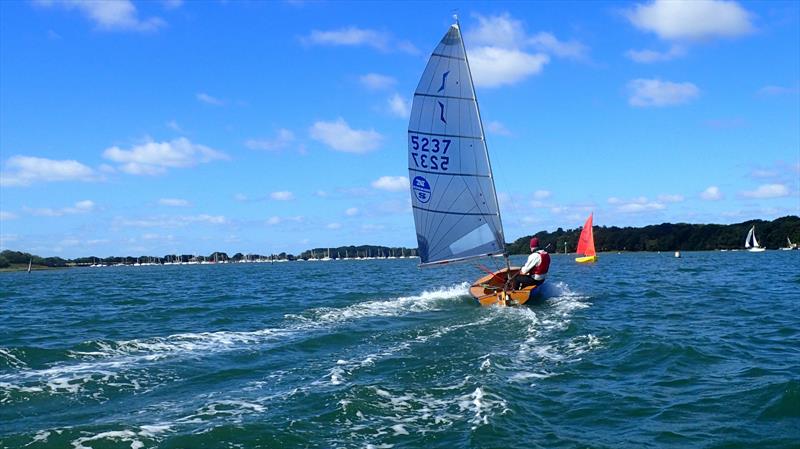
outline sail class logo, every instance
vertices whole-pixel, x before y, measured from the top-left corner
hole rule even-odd
[[[412,189],[415,195],[419,202],[423,203],[427,203],[430,199],[431,195],[431,188],[429,183],[424,177],[420,176],[416,176],[412,182]]]

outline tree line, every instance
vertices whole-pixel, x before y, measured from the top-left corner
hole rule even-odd
[[[685,251],[731,249],[740,249],[744,247],[744,240],[750,228],[755,225],[757,238],[761,246],[772,249],[788,246],[787,237],[794,243],[800,243],[800,216],[785,216],[772,221],[752,220],[729,225],[709,224],[666,223],[638,228],[633,227],[593,226],[596,251]],[[581,228],[563,230],[559,228],[553,232],[543,231],[517,239],[507,247],[509,254],[526,254],[530,252],[529,245],[530,237],[537,236],[542,247],[548,246],[548,252],[564,252],[566,243],[567,252],[575,252]]]
[[[793,243],[800,243],[800,216],[786,216],[771,221],[752,220],[730,225],[706,224],[666,223],[641,227],[593,226],[595,245],[598,251],[681,251],[732,249],[743,248],[745,236],[750,228],[755,224],[757,237],[761,245],[771,249],[787,246],[787,236]],[[229,257],[227,253],[217,251],[205,256],[182,254],[173,254],[162,256],[115,256],[103,258],[90,256],[73,259],[65,259],[58,257],[42,257],[24,252],[7,250],[0,252],[0,269],[15,265],[27,265],[29,261],[38,266],[57,267],[98,264],[111,265],[119,264],[184,262],[197,261],[238,262],[245,260],[292,260],[329,257],[333,259],[344,258],[417,256],[416,249],[375,245],[351,245],[327,248],[313,248],[296,255],[284,253],[266,255],[237,253]],[[558,228],[555,232],[542,231],[535,234],[522,237],[506,245],[510,254],[529,254],[529,239],[534,236],[538,237],[542,247],[546,247],[551,252],[562,252],[566,249],[569,253],[575,251],[581,228],[567,229]]]

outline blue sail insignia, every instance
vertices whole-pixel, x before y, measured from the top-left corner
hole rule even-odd
[[[440,101],[438,101],[438,104],[440,108],[440,120],[446,124],[447,122],[445,118],[444,111],[444,104]]]
[[[449,73],[449,71],[445,72],[444,72],[442,76],[442,82],[441,86],[438,90],[437,93],[443,91],[445,87],[447,77]]]

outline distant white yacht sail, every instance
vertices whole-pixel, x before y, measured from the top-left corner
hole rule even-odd
[[[760,246],[756,238],[755,231],[755,226],[753,225],[749,231],[746,238],[745,243],[745,247],[751,252],[762,252],[766,249]]]

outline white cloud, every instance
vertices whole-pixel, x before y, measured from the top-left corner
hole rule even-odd
[[[486,131],[492,134],[506,136],[510,136],[511,132],[505,127],[505,125],[498,121],[490,121],[486,126]]]
[[[710,186],[700,193],[700,197],[705,200],[719,200],[722,198],[722,194],[720,190],[717,186]]]
[[[682,195],[676,194],[663,194],[658,196],[658,200],[662,202],[673,203],[681,202],[685,199]]]
[[[87,213],[92,211],[96,204],[90,200],[77,201],[72,207],[65,207],[60,209],[44,208],[31,209],[25,208],[31,215],[55,217],[73,214]]]
[[[94,170],[83,164],[73,160],[56,160],[25,156],[13,156],[6,161],[5,167],[6,171],[0,173],[0,186],[26,186],[45,182],[66,181],[92,181],[96,178]]]
[[[189,205],[188,201],[184,199],[170,198],[162,198],[158,200],[159,205],[174,207],[184,207]]]
[[[536,190],[533,195],[535,199],[540,200],[546,199],[550,197],[552,194],[550,191],[546,190]]]
[[[682,83],[677,83],[655,79],[636,79],[628,82],[628,88],[631,94],[629,100],[629,104],[636,107],[657,107],[677,105],[685,103],[697,97],[700,91],[698,87],[693,84],[688,82]]]
[[[247,195],[240,193],[236,193],[233,198],[235,199],[233,200],[240,202],[244,202],[248,200],[248,199]]]
[[[401,118],[408,119],[410,112],[410,105],[408,101],[398,94],[396,93],[387,100],[389,107],[389,111],[395,116]]]
[[[287,217],[273,216],[268,218],[266,222],[269,225],[275,225],[286,222],[290,222],[299,223],[304,220],[304,216],[293,216]]]
[[[206,93],[201,92],[196,94],[197,100],[204,103],[216,106],[221,106],[225,105],[225,101],[212,96]]]
[[[383,176],[378,179],[372,182],[372,187],[382,190],[393,191],[405,191],[409,189],[409,182],[407,177],[401,176]]]
[[[330,194],[326,191],[322,190],[318,190],[313,194],[316,196],[322,198],[327,198],[329,195]]]
[[[265,150],[270,151],[283,149],[289,146],[295,139],[294,133],[287,129],[282,128],[277,131],[276,137],[272,139],[264,139],[260,140],[254,139],[250,139],[245,142],[245,146],[251,149],[260,150]]]
[[[114,219],[114,225],[120,227],[132,227],[151,228],[158,227],[167,228],[184,227],[190,225],[202,224],[221,225],[228,224],[229,220],[225,217],[221,215],[200,214],[191,216],[165,216],[137,219],[130,219],[119,217]]]
[[[4,211],[0,211],[0,221],[4,221],[16,219],[19,217],[15,214],[10,212]]]
[[[666,207],[662,202],[650,201],[647,197],[641,196],[630,200],[625,200],[615,197],[611,197],[607,200],[609,204],[616,205],[616,211],[622,213],[636,213],[649,211],[662,210]]]
[[[737,3],[733,1],[719,0],[696,0],[688,1],[656,0],[646,4],[638,4],[632,9],[624,11],[624,14],[633,25],[642,30],[652,32],[665,40],[679,40],[688,41],[722,37],[729,38],[749,34],[755,30],[751,22],[752,15]]]
[[[559,57],[581,60],[585,58],[588,50],[586,46],[576,41],[564,42],[557,39],[553,34],[546,32],[540,32],[528,39],[528,43],[538,50],[553,54]]]
[[[640,63],[649,63],[669,61],[685,55],[687,51],[682,47],[674,44],[668,51],[662,52],[647,49],[641,50],[630,50],[626,52],[626,56],[633,61]]]
[[[623,213],[635,213],[648,211],[661,210],[665,208],[663,204],[656,202],[651,202],[641,203],[636,202],[632,203],[628,203],[620,205],[616,210]]]
[[[287,201],[292,200],[295,198],[293,193],[289,191],[277,191],[271,193],[270,196],[273,200],[282,201]]]
[[[135,5],[129,0],[101,1],[79,0],[37,0],[33,3],[43,7],[59,7],[69,10],[76,10],[94,22],[98,29],[108,31],[131,31],[148,32],[157,30],[167,25],[161,18],[155,17],[140,20]]]
[[[364,28],[350,27],[328,31],[312,30],[311,34],[301,39],[304,43],[308,44],[340,46],[368,46],[379,50],[386,51],[389,46],[389,36],[385,33]]]
[[[309,131],[312,138],[325,144],[335,150],[343,152],[356,153],[366,153],[379,147],[383,139],[381,134],[373,130],[358,130],[350,128],[343,118],[339,118],[335,121],[331,122],[319,121],[313,124]]]
[[[768,198],[775,198],[789,196],[789,190],[786,185],[780,184],[765,184],[760,186],[756,190],[742,192],[742,196],[749,198],[759,198],[763,199]]]
[[[348,216],[355,216],[359,214],[359,209],[355,207],[351,207],[346,210],[345,213]]]
[[[514,84],[532,75],[538,74],[549,61],[549,57],[544,54],[530,54],[519,50],[494,47],[480,47],[470,52],[469,58],[475,85],[485,87],[495,87]]]
[[[221,159],[229,159],[226,154],[202,145],[192,143],[187,139],[182,137],[168,142],[158,142],[148,141],[129,150],[124,150],[116,146],[106,149],[103,153],[103,157],[113,161],[119,163],[118,169],[128,174],[141,175],[153,175],[165,173],[168,168],[182,168]]]
[[[369,73],[362,76],[358,79],[364,86],[371,90],[377,90],[388,89],[392,87],[397,83],[396,79],[390,76],[374,73]]]
[[[548,55],[581,60],[586,59],[587,47],[576,41],[563,42],[550,32],[544,32],[528,35],[521,21],[514,19],[508,13],[495,16],[474,15],[478,21],[478,26],[468,32],[465,41],[471,44],[468,53],[474,77],[474,81],[477,86],[494,87],[516,83],[541,72],[550,59]],[[527,49],[533,49],[538,53],[530,53]]]
[[[326,227],[333,230],[340,229],[342,228],[342,225],[339,223],[335,223],[335,222],[333,223],[329,223]]]

